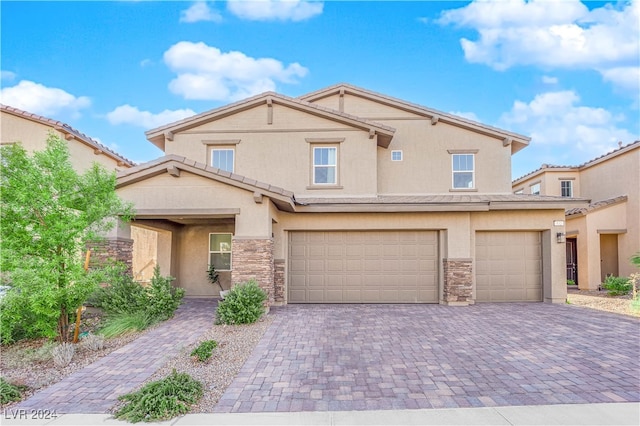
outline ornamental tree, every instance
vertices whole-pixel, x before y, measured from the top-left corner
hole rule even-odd
[[[129,220],[133,212],[132,205],[121,201],[115,193],[116,176],[96,163],[81,175],[73,168],[66,142],[50,133],[45,150],[30,155],[19,143],[0,148],[0,172],[1,191],[0,216],[1,236],[0,265],[2,284],[10,287],[0,302],[0,330],[2,343],[25,337],[55,337],[62,342],[69,341],[69,317],[95,289],[101,275],[100,267],[86,271],[83,266],[88,242],[97,241],[120,220]]]

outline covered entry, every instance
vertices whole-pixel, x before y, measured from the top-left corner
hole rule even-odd
[[[542,301],[542,261],[541,238],[540,232],[530,231],[507,231],[503,232],[476,232],[476,300],[480,302],[507,302]]]
[[[438,240],[436,231],[293,231],[289,233],[288,250],[288,303],[438,303]]]

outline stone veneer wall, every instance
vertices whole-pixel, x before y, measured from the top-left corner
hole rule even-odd
[[[236,238],[234,237],[232,241],[232,261],[231,284],[234,285],[247,281],[254,278],[260,287],[266,291],[268,296],[267,300],[268,306],[273,304],[275,295],[274,286],[274,267],[273,248],[274,244],[273,239],[269,238],[262,239],[244,238]]]
[[[283,303],[285,299],[284,295],[285,277],[285,259],[275,259],[274,262],[274,301],[277,303]]]
[[[443,259],[444,284],[443,293],[443,299],[446,304],[457,305],[468,305],[472,300],[472,259]]]
[[[127,272],[131,274],[132,272],[133,254],[133,239],[113,238],[109,238],[101,241],[92,242],[88,244],[89,249],[91,249],[90,266],[103,265],[110,262],[116,261],[124,263],[127,267]]]

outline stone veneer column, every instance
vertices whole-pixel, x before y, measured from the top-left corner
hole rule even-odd
[[[285,259],[274,259],[274,301],[279,304],[284,303],[285,299],[284,295],[285,277]]]
[[[87,247],[91,250],[90,266],[94,266],[103,265],[115,261],[124,263],[127,267],[127,271],[130,275],[132,272],[133,250],[133,240],[124,238],[106,238],[106,240],[90,242]]]
[[[274,243],[272,238],[253,238],[233,237],[232,242],[232,261],[231,284],[233,285],[245,282],[251,279],[255,279],[260,287],[267,292],[267,307],[273,304],[275,295],[274,286],[274,266],[273,249]]]
[[[443,293],[444,304],[451,305],[467,306],[472,300],[472,259],[443,259],[444,284]]]

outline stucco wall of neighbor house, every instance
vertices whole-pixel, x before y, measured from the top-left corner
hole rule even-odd
[[[522,189],[524,194],[531,194],[531,185],[537,182],[540,182],[541,186],[540,190],[542,195],[557,196],[561,196],[561,180],[570,180],[572,183],[572,197],[585,197],[581,192],[581,188],[579,174],[578,170],[571,170],[563,168],[560,172],[553,169],[548,169],[543,173],[521,181],[516,185],[513,186],[513,192]]]
[[[37,151],[41,151],[45,149],[49,132],[52,132],[65,141],[65,135],[49,126],[10,114],[3,111],[1,114],[0,139],[3,144],[10,143],[20,142],[25,149],[30,152]],[[77,171],[83,172],[90,168],[94,162],[102,165],[109,170],[117,170],[125,167],[118,166],[118,161],[106,155],[96,155],[94,149],[77,140],[71,140],[67,142],[69,148],[71,163]]]

